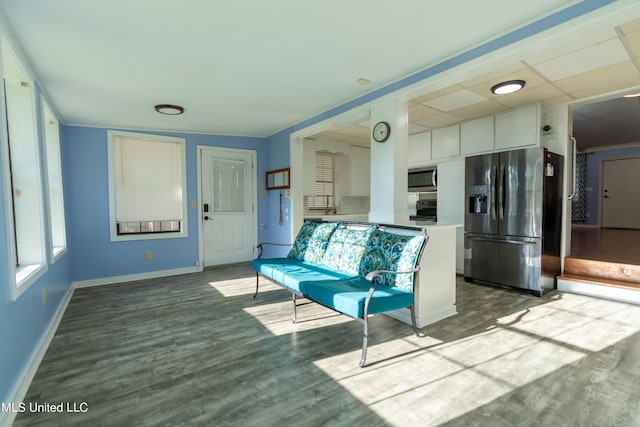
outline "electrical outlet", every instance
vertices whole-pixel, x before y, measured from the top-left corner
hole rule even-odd
[[[150,251],[146,251],[145,254],[145,260],[149,261],[152,260],[152,252]]]
[[[191,203],[191,208],[193,209],[197,208],[197,204],[195,200],[192,200]]]

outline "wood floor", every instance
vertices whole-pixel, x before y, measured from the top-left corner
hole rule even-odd
[[[255,301],[252,297],[255,275],[246,264],[207,270],[202,273],[76,290],[27,395],[27,402],[88,404],[86,413],[20,413],[14,426],[229,426],[434,426],[640,426],[640,306],[551,291],[540,297],[458,281],[458,315],[424,328],[425,338],[416,338],[408,325],[380,314],[370,319],[369,366],[359,369],[362,324],[310,303],[298,309],[299,323],[292,325],[290,295],[262,278],[262,290]]]
[[[571,231],[571,257],[628,264],[640,265],[640,230],[622,229],[592,228],[588,227],[573,227]]]

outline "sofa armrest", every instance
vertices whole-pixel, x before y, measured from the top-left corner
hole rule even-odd
[[[259,250],[258,258],[262,258],[261,257],[263,253],[263,247],[264,245],[281,246],[289,246],[289,247],[293,246],[293,243],[275,243],[263,242],[265,243],[260,243],[257,245],[257,249]]]
[[[375,279],[378,277],[382,276],[384,274],[395,274],[393,275],[412,273],[418,272],[420,270],[420,266],[416,266],[416,268],[409,270],[401,271],[379,270],[375,270],[368,273],[365,277],[365,279],[372,282],[373,286],[375,286]]]

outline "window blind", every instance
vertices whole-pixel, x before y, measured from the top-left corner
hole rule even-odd
[[[144,139],[121,135],[116,135],[113,139],[115,184],[115,212],[118,234],[165,232],[179,232],[182,220],[182,146],[177,142]]]
[[[314,196],[308,197],[308,209],[320,209],[335,208],[335,166],[336,165],[335,156],[323,153],[316,153],[316,162],[315,181]]]

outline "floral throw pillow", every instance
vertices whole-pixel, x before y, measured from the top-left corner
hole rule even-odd
[[[360,265],[360,276],[364,277],[370,272],[376,270],[403,271],[407,271],[415,268],[420,251],[426,239],[423,235],[411,236],[399,235],[387,232],[377,229],[371,237],[365,254]],[[384,274],[382,283],[389,286],[394,286],[407,291],[413,291],[413,273],[405,274]]]
[[[329,223],[318,223],[311,221],[306,221],[303,225],[296,238],[293,246],[288,255],[289,258],[293,258],[301,261],[305,261],[313,263],[320,263],[327,247],[328,242],[339,223],[335,222]]]
[[[343,273],[357,275],[359,271],[361,260],[367,248],[368,242],[370,237],[376,228],[374,225],[364,229],[356,229],[338,228],[331,237],[322,261],[323,265]]]

